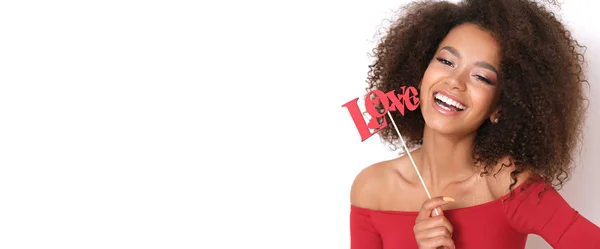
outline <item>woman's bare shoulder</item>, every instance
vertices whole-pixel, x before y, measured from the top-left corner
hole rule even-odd
[[[401,157],[393,159],[379,162],[367,167],[360,171],[354,180],[351,190],[351,204],[358,207],[373,209],[379,209],[384,195],[390,191],[390,185],[396,185],[399,181],[397,179],[402,178],[398,169],[403,168],[403,164],[406,164],[406,159]]]

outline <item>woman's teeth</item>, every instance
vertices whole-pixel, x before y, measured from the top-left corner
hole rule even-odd
[[[458,111],[462,111],[466,109],[466,106],[463,105],[458,102],[443,95],[439,93],[435,93],[434,97],[440,106],[444,108],[449,110],[450,108],[448,107],[453,107]]]

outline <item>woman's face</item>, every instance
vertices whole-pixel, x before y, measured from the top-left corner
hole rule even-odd
[[[420,89],[421,110],[427,126],[440,133],[459,136],[471,134],[496,111],[496,105],[499,94],[498,76],[500,60],[499,55],[499,45],[492,35],[473,24],[463,24],[452,29],[441,43],[423,76]]]

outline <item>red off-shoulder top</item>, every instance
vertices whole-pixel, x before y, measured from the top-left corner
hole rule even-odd
[[[527,234],[536,234],[540,236],[555,249],[600,249],[600,228],[581,215],[568,204],[555,189],[545,182],[530,182],[514,189],[512,196],[508,194],[494,201],[470,207],[448,210],[444,210],[444,214],[454,227],[453,238],[457,249],[525,249]],[[351,237],[351,249],[418,249],[413,230],[418,212],[388,211],[372,210],[351,205],[350,223]]]

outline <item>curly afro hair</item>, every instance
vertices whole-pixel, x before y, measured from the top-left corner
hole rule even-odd
[[[587,81],[583,70],[584,64],[583,49],[556,16],[541,3],[523,0],[466,0],[459,3],[432,1],[415,2],[403,7],[402,16],[392,24],[373,52],[374,60],[369,67],[367,91],[377,89],[386,92],[399,89],[403,86],[412,86],[418,89],[422,77],[439,44],[453,27],[466,23],[473,23],[490,32],[500,44],[501,67],[498,78],[503,85],[499,103],[502,109],[501,122],[492,125],[488,120],[477,130],[473,155],[476,165],[481,165],[487,174],[502,157],[508,156],[516,168],[511,174],[513,181],[511,188],[516,184],[516,176],[525,171],[530,171],[555,187],[562,187],[569,177],[573,162],[573,156],[581,141],[581,127],[585,111],[584,102],[586,101],[583,86]],[[391,113],[409,149],[421,146],[425,122],[418,108],[402,116],[397,112]],[[389,125],[378,133],[382,140],[396,148],[401,146],[396,130]]]

